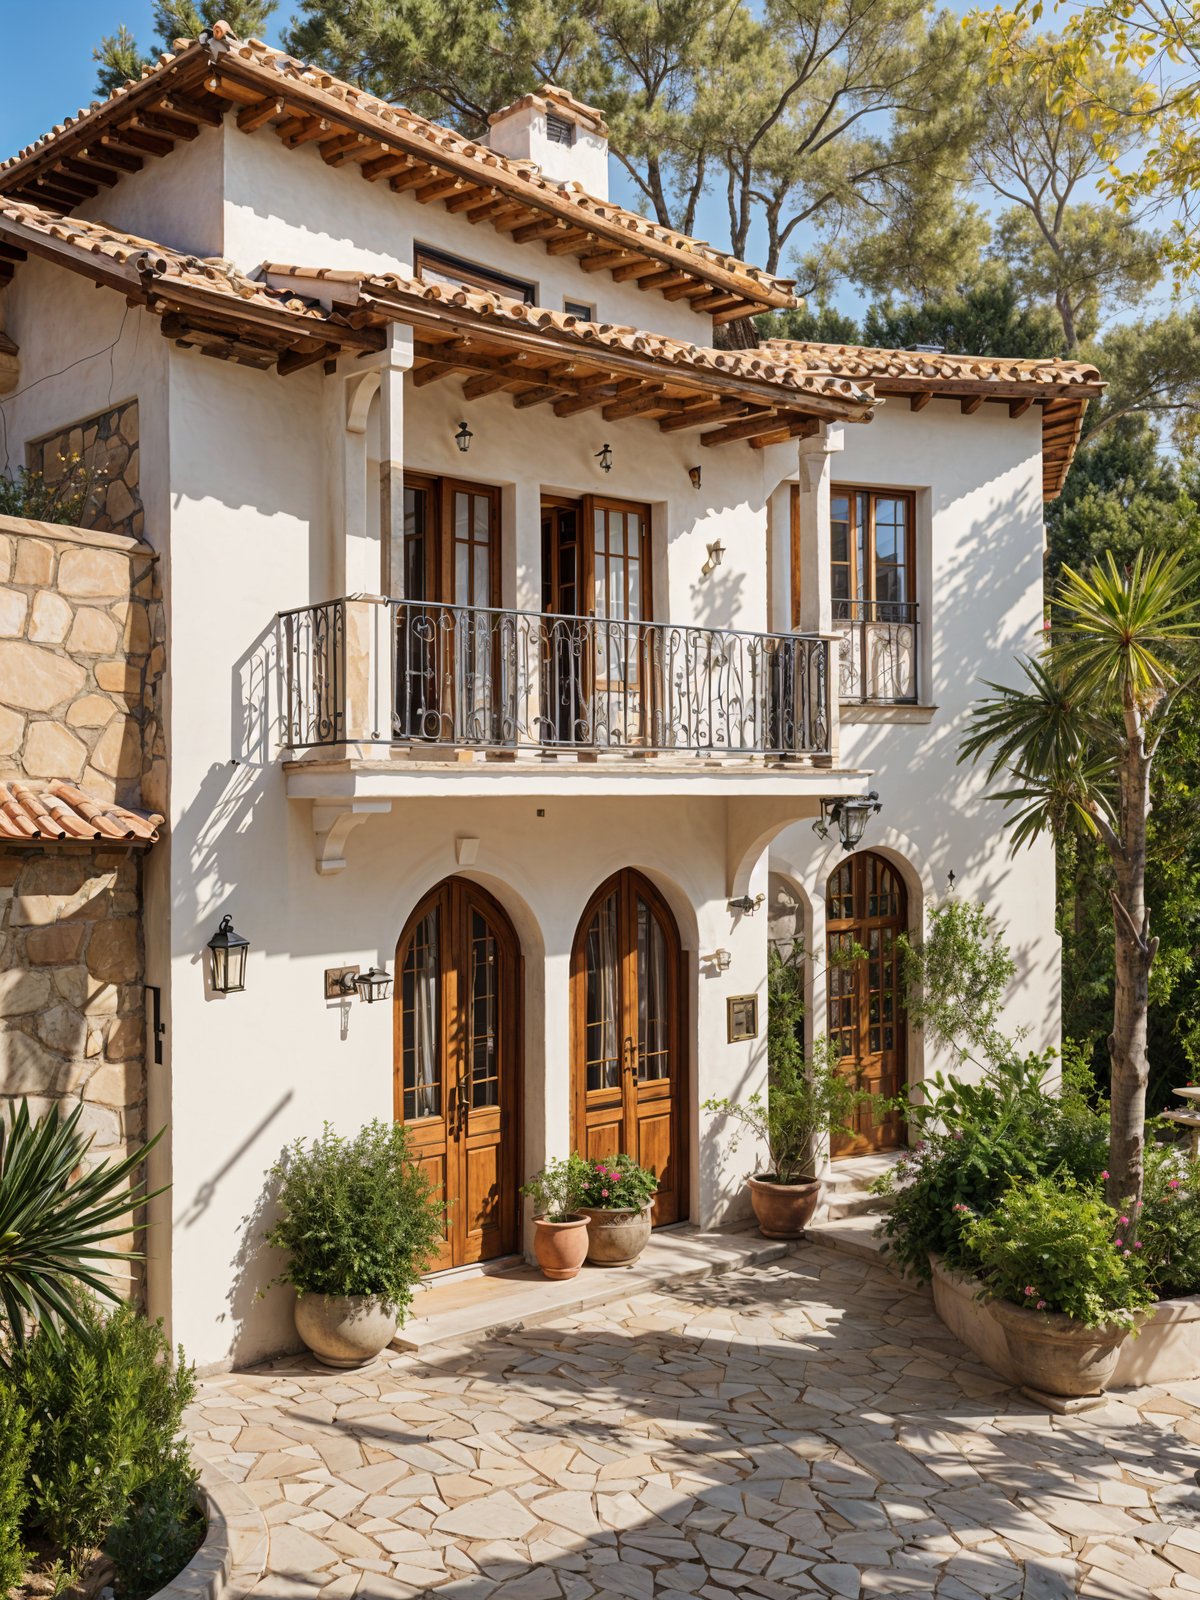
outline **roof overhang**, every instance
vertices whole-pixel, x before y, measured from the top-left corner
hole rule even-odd
[[[86,844],[126,845],[145,848],[157,842],[164,818],[159,814],[133,810],[89,793],[68,781],[58,780],[35,786],[13,778],[0,781],[0,844],[32,846]]]
[[[791,283],[581,190],[544,179],[533,163],[516,161],[254,40],[240,41],[223,22],[194,41],[180,41],[175,51],[100,103],[80,112],[0,167],[0,192],[65,215],[115,182],[234,113],[236,126],[247,134],[269,127],[289,150],[313,143],[328,166],[356,166],[362,178],[492,226],[522,243],[541,243],[550,254],[575,256],[584,272],[602,272],[684,302],[720,322],[797,304]]]

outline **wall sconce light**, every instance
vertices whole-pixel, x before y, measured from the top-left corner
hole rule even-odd
[[[226,994],[244,991],[246,962],[249,941],[236,932],[229,913],[222,917],[217,931],[208,943],[212,987],[215,993]]]
[[[953,893],[956,879],[956,874],[954,869],[950,869],[947,874],[947,882],[949,892]]]
[[[750,916],[765,901],[765,895],[761,893],[754,897],[748,895],[738,898],[729,900],[728,904],[730,911],[737,911]]]
[[[702,576],[708,576],[721,564],[725,551],[725,546],[718,540],[707,545],[707,558],[701,569]]]
[[[602,470],[606,473],[610,472],[613,464],[613,453],[610,444],[606,442],[599,451],[595,453],[595,457],[598,461]]]
[[[378,1000],[386,1000],[389,996],[392,983],[392,976],[386,969],[372,966],[368,971],[357,978],[356,984],[360,998],[370,1005]]]
[[[721,948],[710,954],[700,957],[707,964],[714,965],[719,972],[728,971],[732,964],[732,956],[729,950]]]
[[[688,468],[688,475],[694,489],[700,490],[702,481],[702,470],[700,465],[695,465]]]
[[[467,453],[474,436],[464,419],[460,424],[454,437],[460,453]]]
[[[813,825],[813,831],[828,840],[831,828],[836,827],[844,850],[848,853],[853,851],[861,842],[869,816],[882,810],[877,791],[871,790],[865,797],[851,797],[821,801],[821,816]]]
[[[361,974],[357,965],[344,968],[328,969],[324,975],[324,992],[326,1000],[350,1000],[356,995],[368,1004],[388,998],[392,982],[392,975],[383,969],[372,966],[367,972]]]

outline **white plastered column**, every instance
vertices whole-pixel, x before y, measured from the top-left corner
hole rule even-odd
[[[380,455],[379,478],[382,571],[380,592],[397,600],[404,597],[403,540],[404,536],[404,417],[405,376],[413,366],[413,329],[391,324],[380,370]]]
[[[793,574],[793,581],[799,584],[799,596],[793,596],[792,611],[802,632],[828,634],[832,631],[830,486],[832,474],[832,457],[844,448],[844,430],[839,426],[826,423],[818,434],[801,442],[799,448],[799,518],[798,541],[799,570]]]
[[[391,323],[383,352],[369,364],[358,363],[350,376],[344,379],[342,446],[342,512],[334,566],[335,593],[339,595],[379,595],[402,597],[404,376],[413,366],[412,330]],[[373,414],[379,418],[379,486],[368,483],[369,431]],[[367,497],[379,493],[379,517],[374,516]]]

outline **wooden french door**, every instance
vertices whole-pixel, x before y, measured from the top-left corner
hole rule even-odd
[[[611,877],[592,897],[579,924],[572,956],[572,1147],[595,1159],[626,1153],[656,1173],[660,1186],[653,1213],[656,1227],[681,1220],[687,1216],[687,1070],[683,1020],[684,969],[678,931],[663,898],[641,874],[627,868]]]
[[[906,891],[897,870],[880,856],[863,850],[850,856],[829,875],[826,894],[828,1036],[838,1054],[841,1067],[863,1090],[885,1097],[899,1095],[906,1083],[906,1020],[898,938],[907,928]],[[895,1112],[880,1117],[868,1102],[855,1111],[852,1135],[833,1138],[831,1151],[834,1158],[900,1147],[905,1143],[903,1119]]]
[[[445,1241],[434,1265],[452,1267],[514,1253],[518,1244],[518,1201],[520,1061],[520,952],[515,932],[499,904],[479,886],[451,877],[426,896],[411,917],[397,946],[394,1015],[394,1115],[408,1127],[416,1153],[447,1201]]]

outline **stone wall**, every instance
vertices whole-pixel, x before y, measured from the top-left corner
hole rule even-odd
[[[80,520],[84,528],[122,533],[139,539],[144,532],[144,512],[140,495],[139,433],[138,401],[134,399],[58,430],[27,445],[27,467],[41,474],[47,486],[56,487],[77,460],[85,479],[91,479],[90,491]]]
[[[128,536],[0,517],[0,776],[77,781],[98,797],[166,813],[166,765],[161,700],[165,629],[155,554],[150,547]]]

